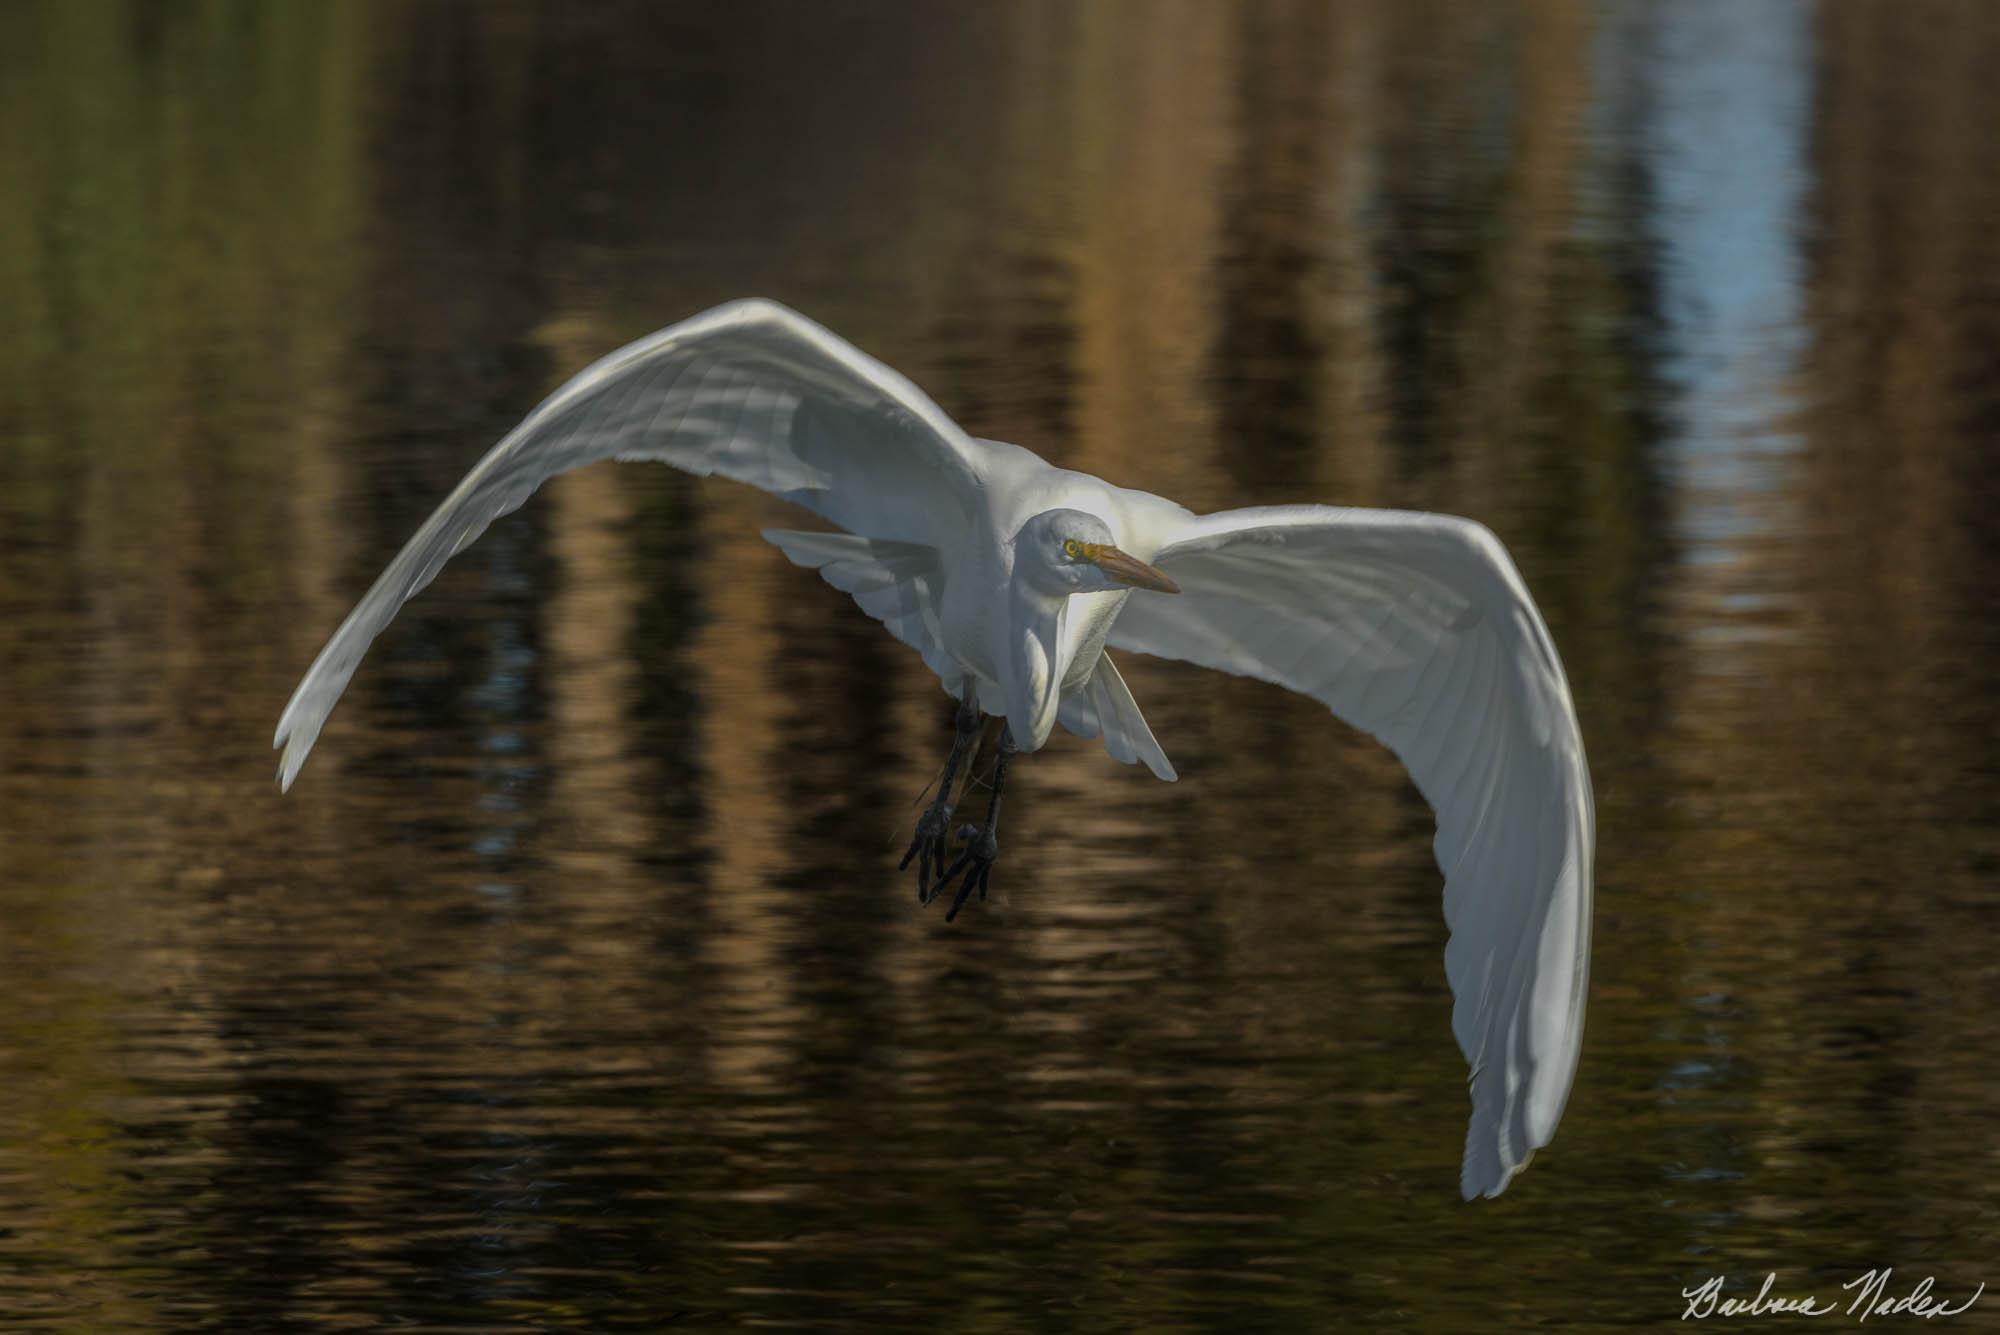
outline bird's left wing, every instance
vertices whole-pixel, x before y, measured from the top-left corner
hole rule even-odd
[[[1446,878],[1447,974],[1454,993],[1453,1032],[1471,1067],[1472,1114],[1462,1171],[1462,1194],[1495,1196],[1556,1129],[1577,1064],[1584,1012],[1592,897],[1594,805],[1581,738],[1564,672],[1541,617],[1504,548],[1484,526],[1454,517],[1394,511],[1303,506],[1243,510],[1187,519],[1151,558],[1181,586],[1181,597],[1130,598],[1109,636],[1112,645],[1277,683],[1320,700],[1345,721],[1371,732],[1399,756],[1438,818],[1433,851]]]
[[[656,460],[698,475],[715,474],[758,486],[856,533],[897,542],[932,545],[971,522],[980,489],[980,449],[913,383],[814,322],[776,303],[752,298],[714,308],[612,352],[561,386],[478,463],[395,558],[334,634],[300,683],[279,721],[273,745],[285,747],[278,777],[287,790],[368,646],[406,601],[430,582],[444,563],[556,474],[603,459]]]

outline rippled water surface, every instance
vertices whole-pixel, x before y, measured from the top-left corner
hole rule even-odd
[[[1825,1295],[1872,1265],[1955,1296],[1998,1281],[2000,696],[2000,4],[840,4],[48,3],[0,7],[0,1329],[44,1331],[414,1329],[1445,1330],[1666,1324],[1705,1276]],[[1586,1050],[1558,1138],[1498,1202],[1459,1202],[1465,1072],[1451,1038],[1430,815],[1386,751],[1277,689],[1133,657],[1124,671],[1183,778],[1166,786],[1070,738],[1018,764],[995,897],[947,926],[893,866],[949,734],[949,704],[912,653],[756,536],[789,513],[754,491],[635,465],[572,474],[489,532],[377,644],[291,795],[277,796],[267,740],[287,693],[344,611],[473,459],[570,370],[669,319],[750,292],[793,303],[906,371],[970,429],[1205,509],[1302,499],[1449,510],[1487,522],[1511,547],[1568,663],[1597,785],[1600,890]],[[1991,1323],[1995,1298],[1941,1327]]]

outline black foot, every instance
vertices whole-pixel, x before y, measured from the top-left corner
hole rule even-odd
[[[997,836],[991,825],[984,829],[968,824],[960,828],[960,836],[964,843],[959,855],[941,875],[934,889],[921,900],[925,903],[943,894],[951,881],[963,874],[957,893],[945,917],[946,922],[952,921],[976,888],[982,901],[986,898],[991,871],[998,857]]]
[[[959,766],[976,739],[982,717],[969,691],[957,712],[953,745],[942,771],[936,798],[919,819],[912,842],[899,864],[898,871],[906,869],[913,858],[920,857],[918,903],[927,904],[935,893],[929,884],[933,872],[941,873],[945,866],[953,809],[950,799]]]
[[[927,905],[934,893],[930,886],[930,878],[934,870],[941,873],[946,864],[946,852],[951,829],[952,805],[941,796],[922,812],[913,840],[899,864],[898,871],[906,869],[912,860],[920,855],[918,902]],[[941,880],[937,889],[943,889]]]

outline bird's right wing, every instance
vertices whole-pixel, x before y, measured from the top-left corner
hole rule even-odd
[[[1555,1130],[1577,1066],[1584,1012],[1592,897],[1594,806],[1585,757],[1567,681],[1541,617],[1504,548],[1484,526],[1448,516],[1382,510],[1297,506],[1233,511],[1181,521],[1151,557],[1182,589],[1181,597],[1134,596],[1111,629],[1111,645],[1270,681],[1312,697],[1391,747],[1437,815],[1434,854],[1446,877],[1447,975],[1455,996],[1453,1031],[1471,1067],[1472,1114],[1462,1172],[1462,1193],[1495,1195]]]
[[[970,525],[981,487],[981,451],[914,383],[817,324],[774,302],[752,299],[719,306],[612,352],[565,383],[480,460],[399,553],[333,635],[296,689],[277,726],[273,746],[284,746],[279,782],[288,789],[366,649],[408,599],[428,584],[446,561],[557,473],[606,459],[660,461],[698,475],[714,474],[755,485],[867,537],[933,546]]]

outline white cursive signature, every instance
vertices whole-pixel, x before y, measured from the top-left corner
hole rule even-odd
[[[1856,1291],[1844,1307],[1838,1300],[1821,1301],[1811,1294],[1796,1297],[1774,1296],[1775,1272],[1768,1273],[1754,1298],[1726,1298],[1721,1295],[1726,1276],[1712,1276],[1696,1287],[1682,1290],[1687,1306],[1681,1320],[1745,1316],[1788,1315],[1823,1316],[1843,1311],[1863,1323],[1871,1316],[1909,1316],[1927,1319],[1959,1315],[1973,1306],[1985,1290],[1983,1280],[1973,1294],[1954,1307],[1944,1298],[1931,1296],[1935,1277],[1926,1276],[1908,1293],[1899,1297],[1887,1293],[1893,1268],[1868,1271],[1840,1286],[1845,1291]]]

